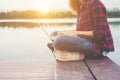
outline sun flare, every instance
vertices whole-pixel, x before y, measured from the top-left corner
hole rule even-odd
[[[44,12],[48,12],[49,10],[50,9],[46,6],[41,5],[39,8],[40,11],[44,13]]]

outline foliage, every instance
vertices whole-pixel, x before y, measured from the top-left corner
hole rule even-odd
[[[48,18],[68,18],[77,17],[70,11],[53,11],[45,12],[43,13],[39,11],[27,10],[25,11],[14,11],[8,12],[4,13],[6,12],[1,12],[0,15],[0,19],[35,19]]]
[[[76,15],[70,11],[55,11],[43,12],[45,13],[38,11],[30,10],[27,10],[23,11],[16,11],[4,12],[0,12],[0,19],[36,19],[51,18],[72,18],[76,17]],[[113,18],[120,18],[120,9],[115,9],[109,10],[108,8],[108,17]]]
[[[115,8],[111,10],[108,10],[108,16],[111,18],[120,18],[120,9],[116,8]]]

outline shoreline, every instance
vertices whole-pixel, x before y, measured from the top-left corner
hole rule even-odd
[[[54,19],[8,19],[0,20],[0,23],[5,22],[22,22],[35,23],[76,23],[77,22],[76,18],[58,18]],[[108,22],[120,22],[120,18],[108,18]]]

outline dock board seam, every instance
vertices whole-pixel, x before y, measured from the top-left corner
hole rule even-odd
[[[94,74],[85,60],[83,60],[84,63],[88,69],[88,70],[91,74],[94,79],[95,80],[97,80],[96,76]]]

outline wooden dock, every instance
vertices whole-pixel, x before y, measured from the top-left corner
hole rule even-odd
[[[56,63],[56,71],[55,80],[120,80],[120,66],[116,64],[107,57],[104,58],[96,59],[88,60],[78,61],[74,61],[65,62],[57,61]]]
[[[106,57],[101,59],[97,59],[78,61],[70,61],[66,62],[56,61],[51,62],[49,61],[41,62],[43,61],[37,62],[0,62],[0,80],[120,80],[120,66],[116,64],[108,58]]]
[[[53,62],[5,62],[7,63],[3,62],[4,63],[0,62],[0,80],[54,80],[55,67],[55,63]]]

